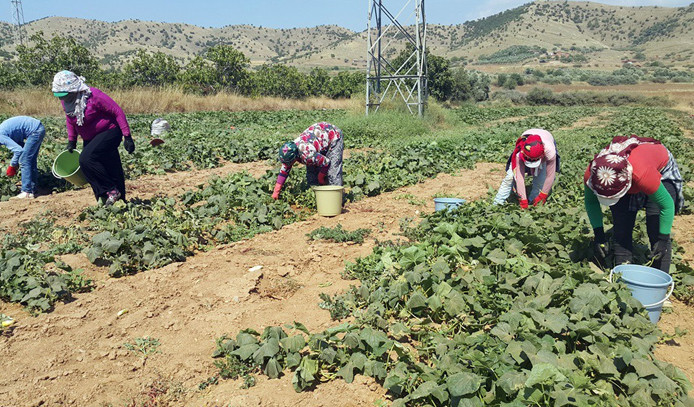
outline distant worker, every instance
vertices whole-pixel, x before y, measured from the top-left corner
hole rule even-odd
[[[684,206],[683,187],[683,180],[674,157],[667,148],[658,141],[651,138],[618,136],[614,138],[611,143],[597,154],[586,170],[584,177],[585,185],[584,190],[586,211],[595,234],[594,249],[597,260],[603,265],[608,252],[608,248],[603,226],[601,204],[610,207],[613,219],[614,254],[616,264],[633,262],[633,231],[637,214],[640,209],[645,207],[647,232],[649,238],[654,267],[669,273],[671,258],[671,243],[670,236],[674,215]]]
[[[125,178],[118,147],[122,140],[125,150],[132,155],[135,147],[126,117],[120,106],[101,90],[86,85],[83,78],[69,71],[61,71],[55,75],[52,86],[53,94],[60,99],[65,112],[68,137],[67,150],[71,152],[76,148],[77,136],[81,136],[83,143],[83,149],[78,160],[82,171],[92,188],[97,201],[109,206],[120,199],[126,200]]]
[[[308,185],[342,185],[342,167],[344,143],[342,131],[331,123],[321,122],[308,127],[296,140],[285,143],[279,150],[279,159],[282,164],[272,197],[277,199],[294,163],[298,162],[306,165]]]
[[[3,121],[0,125],[0,144],[5,146],[14,154],[6,171],[6,176],[13,177],[17,174],[17,170],[21,167],[21,192],[13,198],[20,199],[33,199],[36,193],[38,173],[37,163],[38,153],[45,135],[45,129],[42,123],[38,120],[34,118],[26,116],[16,116]]]
[[[533,205],[545,204],[559,170],[559,164],[560,158],[557,150],[555,141],[551,133],[542,129],[530,129],[525,131],[517,141],[513,152],[506,163],[506,175],[494,200],[495,205],[504,204],[515,188],[521,208],[527,209],[529,204],[525,186],[525,178],[526,174],[534,175],[531,192],[529,198]]]

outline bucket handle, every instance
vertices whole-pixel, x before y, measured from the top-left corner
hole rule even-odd
[[[674,284],[675,286],[674,279],[670,285],[670,288],[666,296],[661,300],[653,304],[646,305],[642,305],[646,308],[654,307],[662,304],[669,299],[674,290]],[[610,273],[608,279],[609,282],[612,283],[612,277],[614,273],[614,269],[610,271]]]

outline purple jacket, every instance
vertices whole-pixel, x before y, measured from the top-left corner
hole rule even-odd
[[[84,141],[89,141],[102,132],[119,127],[126,138],[131,134],[127,120],[123,111],[116,102],[103,92],[96,88],[90,87],[92,93],[87,102],[85,112],[83,126],[77,126],[77,117],[66,116],[66,122],[68,137],[69,141],[76,141],[79,134]]]

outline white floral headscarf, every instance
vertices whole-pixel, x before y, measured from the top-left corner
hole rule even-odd
[[[91,90],[85,83],[85,78],[77,75],[70,71],[65,70],[57,73],[54,77],[52,85],[52,92],[59,92],[78,93],[75,103],[74,110],[70,113],[66,113],[70,116],[73,116],[77,118],[77,125],[83,125],[84,119],[84,113],[86,108],[87,100],[91,94]]]

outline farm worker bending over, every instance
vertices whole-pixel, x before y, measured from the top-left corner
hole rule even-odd
[[[39,150],[45,135],[45,131],[44,127],[40,121],[34,118],[26,116],[16,116],[3,121],[0,125],[0,143],[8,148],[13,154],[10,164],[6,172],[7,176],[13,177],[17,174],[17,170],[21,165],[21,180],[22,182],[21,193],[13,198],[22,199],[33,199],[36,192],[36,182],[38,177],[37,160]]]
[[[529,129],[523,133],[516,143],[515,149],[507,161],[506,170],[507,172],[493,203],[499,205],[505,203],[514,188],[518,194],[520,206],[524,209],[528,208],[528,200],[525,187],[525,174],[534,175],[530,197],[534,206],[545,203],[555,180],[556,174],[559,170],[559,157],[554,139],[550,132],[542,129]]]
[[[83,148],[79,158],[81,169],[92,188],[97,200],[109,206],[120,199],[125,199],[125,187],[124,174],[118,148],[122,139],[126,152],[133,154],[135,147],[127,120],[123,111],[110,97],[98,89],[86,85],[83,78],[69,71],[61,71],[55,75],[52,86],[53,94],[60,99],[65,112],[68,137],[67,150],[71,152],[76,148],[77,136],[82,136]]]
[[[591,162],[585,172],[585,207],[595,234],[594,250],[597,258],[603,264],[607,251],[600,204],[610,207],[613,218],[613,230],[615,246],[614,255],[617,264],[632,262],[632,234],[638,209],[646,207],[646,225],[655,267],[665,272],[669,272],[671,257],[671,247],[670,234],[675,212],[683,207],[683,181],[673,155],[659,141],[650,138],[617,136],[609,145],[599,152]]]
[[[275,188],[272,197],[278,199],[283,185],[286,180],[293,165],[297,161],[307,166],[307,181],[309,185],[342,185],[342,164],[344,145],[342,131],[331,123],[321,122],[308,127],[295,141],[285,143],[279,150],[279,158],[282,164]]]

